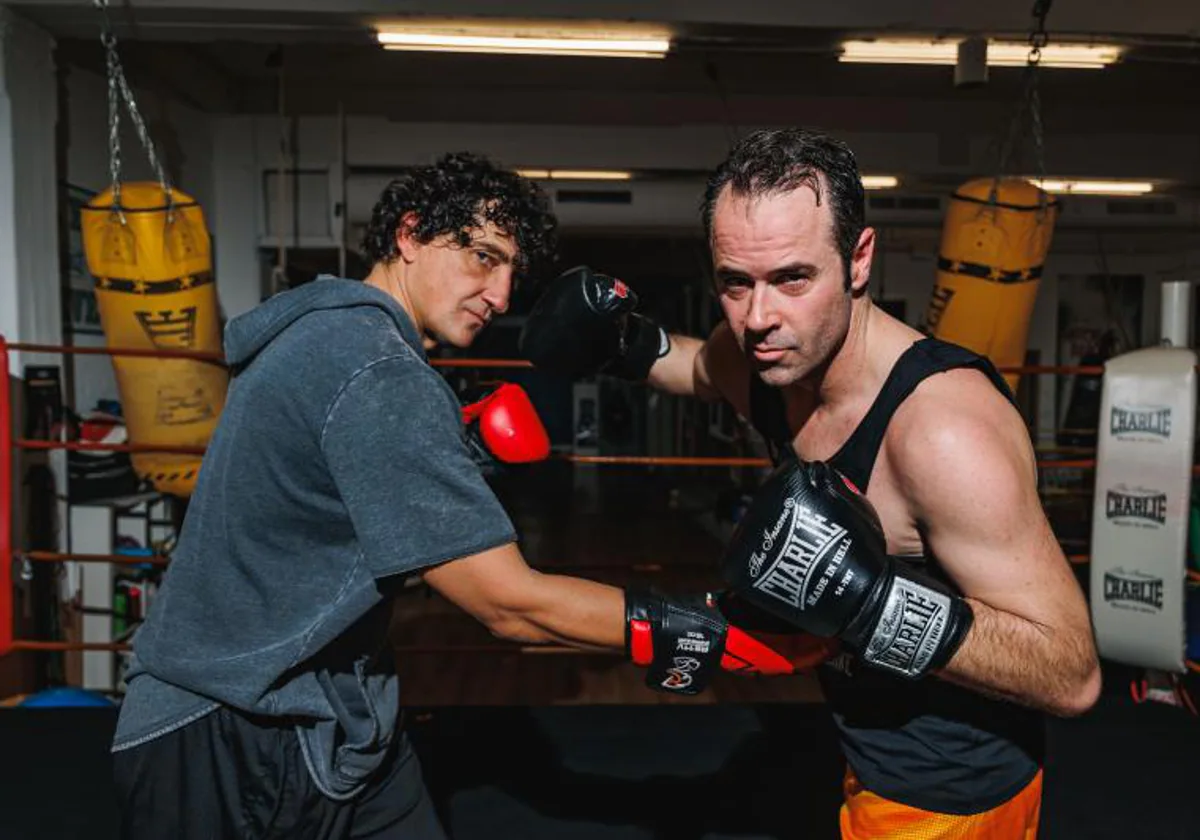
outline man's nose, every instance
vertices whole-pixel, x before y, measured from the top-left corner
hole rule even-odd
[[[764,333],[768,332],[777,325],[777,312],[774,305],[772,290],[769,284],[763,283],[756,283],[752,289],[745,325],[747,330],[756,333]]]
[[[507,266],[494,273],[494,277],[484,292],[483,299],[492,311],[498,314],[504,314],[509,306],[512,287],[512,268]]]

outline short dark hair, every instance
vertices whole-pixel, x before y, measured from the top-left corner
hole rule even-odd
[[[416,216],[415,236],[419,242],[428,242],[440,235],[451,233],[464,248],[471,242],[471,231],[490,221],[515,240],[518,251],[516,265],[518,275],[538,275],[553,263],[556,245],[557,221],[550,209],[548,198],[538,185],[512,171],[499,168],[483,156],[467,153],[447,154],[432,165],[413,167],[389,183],[377,202],[362,241],[364,252],[372,263],[389,263],[397,257],[396,230],[402,219],[410,212]]]
[[[816,132],[800,128],[756,130],[741,140],[709,178],[702,205],[702,215],[706,236],[711,239],[713,210],[722,189],[728,185],[734,194],[751,197],[787,192],[806,184],[816,192],[818,204],[822,201],[821,183],[818,174],[823,175],[828,191],[833,220],[834,241],[843,261],[847,276],[854,250],[865,226],[865,203],[864,190],[854,154],[843,142]]]

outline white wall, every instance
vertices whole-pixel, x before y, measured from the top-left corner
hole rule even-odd
[[[716,165],[728,151],[729,137],[726,126],[713,124],[671,126],[431,123],[391,121],[383,118],[353,117],[346,120],[345,158],[351,167],[390,167],[426,163],[447,152],[463,150],[482,152],[509,167],[625,168],[705,171]],[[1062,170],[1080,176],[1140,176],[1194,180],[1200,163],[1193,137],[1149,134],[1057,135],[1047,138],[1047,154],[1063,160]],[[919,172],[926,176],[947,178],[949,183],[986,173],[991,162],[989,147],[995,139],[985,133],[949,138],[932,129],[926,132],[837,131],[837,135],[853,148],[863,173]],[[332,167],[338,159],[338,122],[333,116],[300,118],[296,132],[296,167],[305,168]],[[279,149],[279,124],[273,115],[238,121],[253,137],[256,165],[265,168],[277,165]],[[662,224],[694,225],[696,195],[680,202],[675,191],[655,186],[671,198],[663,207],[683,215],[666,217],[635,206],[632,212],[658,216]],[[350,220],[360,220],[369,213],[379,179],[364,177],[363,185],[349,184]]]
[[[391,168],[428,162],[451,150],[477,150],[509,166],[706,170],[723,158],[729,141],[723,126],[710,125],[666,127],[399,123],[380,118],[351,118],[346,121],[345,160],[350,167],[377,168],[378,173],[353,175],[344,184],[350,227],[347,245],[353,249]],[[1057,276],[1099,274],[1100,236],[1108,258],[1107,270],[1115,274],[1140,274],[1148,278],[1143,306],[1143,334],[1148,341],[1157,335],[1159,281],[1172,271],[1200,271],[1200,231],[1194,223],[1196,208],[1183,202],[1180,216],[1150,219],[1108,216],[1104,198],[1068,200],[1058,226],[1031,321],[1028,344],[1049,365],[1059,361]],[[237,305],[233,315],[259,300],[261,270],[256,248],[275,248],[270,208],[277,199],[264,188],[264,172],[279,165],[280,123],[273,117],[216,117],[214,133],[217,139],[214,179],[218,220],[218,263],[225,286],[224,299]],[[869,221],[886,231],[872,283],[883,283],[885,297],[906,300],[909,322],[920,322],[933,284],[942,213],[936,211],[871,211]],[[557,205],[563,229],[698,231],[702,178],[637,183],[633,205]],[[1175,175],[1190,173],[1197,164],[1194,144],[1175,138],[1109,135],[1085,138],[1062,135],[1053,142],[1095,175]],[[839,133],[855,150],[864,173],[911,169],[954,179],[963,157],[941,154],[946,139],[935,134],[884,134]],[[333,116],[299,119],[292,167],[329,172],[329,182],[298,198],[314,230],[330,217],[340,189],[339,124]],[[1039,429],[1049,435],[1061,410],[1054,377],[1039,378]],[[963,137],[969,160],[987,156],[987,145],[979,138]],[[294,243],[336,247],[336,235]],[[627,185],[591,183],[590,189],[624,189]],[[1101,159],[1112,162],[1110,168],[1097,168]]]
[[[707,171],[728,152],[729,136],[723,125],[684,125],[665,127],[594,125],[483,125],[436,123],[402,123],[379,118],[351,118],[347,120],[345,155],[349,167],[381,169],[427,163],[451,151],[475,151],[509,167],[539,167]],[[639,184],[632,205],[559,205],[555,206],[564,227],[621,228],[695,228],[698,224],[697,206],[703,189],[703,177],[683,181],[669,180]],[[882,143],[879,135],[844,133],[843,138],[858,150],[863,171],[888,171],[902,166],[933,172],[938,166],[938,137],[934,134],[891,134]],[[333,117],[301,118],[296,134],[296,166],[301,169],[333,167],[338,157],[338,123]],[[352,175],[345,187],[351,227],[365,225],[387,175]],[[260,169],[277,165],[279,128],[274,116],[254,120],[255,159]],[[621,184],[559,184],[554,186],[623,189]]]
[[[0,204],[0,332],[10,340],[54,344],[61,340],[59,251],[57,242],[55,137],[56,99],[52,55],[53,41],[47,33],[7,10],[0,7]],[[14,355],[9,365],[12,375],[19,376],[24,363],[51,361],[45,355]]]
[[[206,207],[211,201],[213,154],[209,117],[177,101],[154,92],[135,89],[138,107],[146,121],[160,157],[174,186],[192,195]],[[67,116],[67,180],[73,185],[99,191],[109,186],[108,101],[107,84],[104,77],[75,67],[67,67],[66,74]],[[154,175],[127,113],[122,105],[120,142],[123,180],[153,179]]]
[[[257,215],[261,200],[261,173],[257,171],[253,137],[254,119],[247,117],[227,117],[213,119],[214,162],[213,179],[214,200],[210,217],[215,252],[214,259],[222,310],[230,318],[247,311],[260,301],[259,263],[257,257],[258,239],[260,231]]]
[[[57,344],[61,342],[60,283],[56,215],[56,175],[55,142],[56,97],[52,55],[53,42],[47,33],[0,6],[0,334],[10,341]],[[6,370],[0,372],[0,386],[15,405],[9,430],[19,437],[23,426],[19,395],[25,365],[62,362],[60,358],[44,354],[13,353]],[[2,494],[11,498],[12,546],[27,546],[23,528],[27,517],[20,511],[24,466],[20,453],[12,453],[12,474],[0,478],[11,483]],[[20,656],[0,657],[0,681],[15,688],[24,684],[9,677],[20,672]],[[47,459],[61,488],[64,477],[65,457],[55,452]],[[17,627],[28,623],[18,616]],[[1,593],[7,599],[13,592]]]

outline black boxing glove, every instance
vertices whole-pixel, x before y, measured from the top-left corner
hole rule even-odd
[[[865,664],[916,680],[946,665],[965,638],[974,618],[968,603],[948,587],[887,554],[885,538],[875,509],[839,474],[825,463],[788,461],[776,469],[761,486],[735,532],[721,566],[725,581],[745,600],[803,630],[819,636],[836,637]]]
[[[600,373],[636,381],[645,380],[655,361],[669,351],[670,343],[666,332],[658,325],[634,312],[638,302],[636,294],[621,281],[580,266],[564,273],[550,283],[529,314],[519,337],[519,353],[537,368],[576,379]]]
[[[764,619],[750,606],[742,604],[730,594],[672,597],[636,590],[626,590],[626,652],[633,663],[646,668],[646,685],[652,689],[682,695],[696,695],[705,689],[718,669],[746,676],[777,676],[798,674],[812,669],[837,652],[835,644]],[[756,624],[755,617],[765,623],[762,633],[740,626],[741,620]],[[736,610],[738,627],[731,624],[724,612]]]

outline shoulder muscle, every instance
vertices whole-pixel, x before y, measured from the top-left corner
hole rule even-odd
[[[1036,470],[1031,443],[1021,416],[983,373],[970,369],[957,369],[928,378],[898,410],[888,435],[888,456],[918,521],[959,512],[963,514],[993,508],[1004,499],[1009,505],[1039,503],[1036,491]]]

